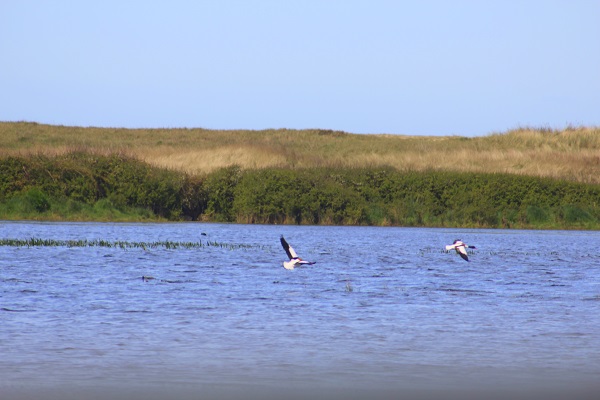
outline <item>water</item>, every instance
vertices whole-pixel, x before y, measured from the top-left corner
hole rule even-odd
[[[197,249],[128,249],[93,247],[0,247],[0,395],[24,395],[37,390],[66,398],[70,394],[109,389],[116,392],[187,393],[192,396],[226,388],[255,389],[323,388],[412,390],[493,387],[594,388],[600,372],[600,232],[429,229],[403,228],[288,226],[183,223],[175,224],[132,224],[3,222],[0,226],[0,238],[76,240],[83,239],[140,242],[205,240],[250,246],[246,248],[205,247]],[[281,265],[285,255],[278,241],[282,233],[301,256],[318,264],[287,272]],[[457,238],[477,247],[468,263],[442,248]]]

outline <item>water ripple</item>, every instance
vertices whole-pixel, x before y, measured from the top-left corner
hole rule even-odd
[[[200,230],[208,232],[215,243],[246,244],[235,249],[213,246],[198,248],[70,246],[0,246],[0,311],[2,315],[0,374],[0,391],[18,381],[50,385],[157,382],[157,386],[175,384],[195,388],[199,385],[316,385],[344,387],[431,387],[499,380],[506,382],[594,382],[600,371],[600,315],[597,309],[600,298],[600,257],[596,250],[599,232],[565,232],[242,225],[226,224],[75,224],[22,222],[4,224],[2,233],[23,241],[33,237],[92,242],[100,238],[108,243],[194,242]],[[304,257],[318,261],[314,266],[287,271],[280,265],[285,256],[277,241],[282,233]],[[458,236],[477,246],[468,263],[443,247]],[[573,243],[568,254],[554,251],[563,242]],[[418,243],[418,249],[402,250],[405,242]]]

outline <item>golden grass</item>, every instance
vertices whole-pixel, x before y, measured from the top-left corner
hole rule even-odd
[[[133,129],[66,127],[23,122],[0,122],[0,156],[38,154],[54,155],[74,151],[88,151],[102,154],[123,153],[146,161],[151,164],[196,174],[235,164],[248,169],[272,167],[306,168],[315,167],[369,167],[388,166],[401,170],[444,170],[470,172],[497,172],[556,178],[589,183],[600,183],[600,127],[571,127],[561,130],[522,128],[475,138],[455,136],[441,137],[428,137],[393,135],[363,135],[325,130],[289,130],[285,129],[256,131],[244,130],[170,129]]]

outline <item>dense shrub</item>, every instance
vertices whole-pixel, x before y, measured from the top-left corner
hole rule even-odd
[[[158,216],[168,218],[177,218],[182,210],[181,199],[182,176],[175,172],[153,167],[140,161],[118,155],[108,156],[97,156],[84,153],[73,153],[56,157],[36,156],[25,158],[10,158],[0,159],[0,200],[12,198],[22,192],[30,191],[35,188],[49,198],[62,198],[91,205],[104,198],[109,199],[112,206],[117,208],[134,207],[148,208]]]
[[[208,192],[204,183],[204,178],[190,175],[186,175],[184,179],[181,191],[182,214],[183,218],[194,221],[199,220],[201,215],[206,212],[208,205]]]
[[[58,213],[57,218],[68,218],[69,213],[97,215],[101,218],[123,218],[122,213],[129,212],[146,217],[145,211],[162,218],[232,222],[292,224],[360,224],[416,226],[487,227],[599,228],[600,223],[600,186],[547,179],[505,174],[484,174],[437,172],[400,172],[390,168],[366,169],[333,169],[329,168],[241,170],[238,166],[226,167],[206,175],[194,176],[154,167],[140,161],[119,155],[103,156],[81,153],[75,153],[52,158],[35,156],[24,158],[9,157],[0,159],[0,203],[3,216]]]
[[[141,161],[117,155],[106,157],[97,157],[92,160],[91,166],[96,180],[99,197],[109,197],[116,206],[129,206],[149,208],[158,216],[169,218],[176,218],[180,215],[182,207],[181,198],[181,193],[184,181],[184,177],[180,174],[173,171],[152,167]]]
[[[328,170],[316,169],[307,170],[266,169],[255,171],[247,171],[243,173],[236,188],[233,208],[237,221],[244,222],[274,223],[317,224],[356,224],[365,223],[365,210],[366,202],[357,191],[339,181],[337,174],[331,174]]]
[[[24,197],[25,203],[25,209],[29,211],[31,210],[36,212],[41,213],[45,212],[49,210],[51,206],[50,201],[47,196],[43,191],[35,187],[30,189],[26,192]]]
[[[308,197],[310,193],[310,188],[305,186],[307,180],[290,170],[274,169],[246,172],[232,194],[233,200],[232,209],[237,221],[255,223],[283,223],[290,220],[296,223],[301,223],[305,220],[313,222],[317,215],[311,215],[314,207]]]
[[[207,201],[206,214],[211,220],[223,222],[233,221],[234,190],[237,185],[241,173],[239,166],[232,166],[230,167],[222,168],[214,172],[208,176],[204,184],[207,192]]]
[[[21,191],[25,186],[25,182],[27,178],[26,166],[26,160],[14,157],[8,157],[0,160],[0,200],[5,200],[11,197],[15,193]]]

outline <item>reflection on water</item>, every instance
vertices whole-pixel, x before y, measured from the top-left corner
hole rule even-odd
[[[600,369],[600,257],[597,250],[600,232],[581,232],[278,226],[219,224],[117,224],[7,222],[0,225],[0,239],[109,240],[139,242],[208,240],[250,246],[229,248],[211,247],[187,249],[129,249],[90,247],[0,247],[0,393],[34,388],[143,387],[157,392],[174,388],[192,393],[219,387],[393,389],[484,387],[594,385]],[[286,256],[278,242],[282,233],[303,256],[318,264],[288,272],[280,265]],[[468,263],[442,248],[458,237],[477,247]]]

